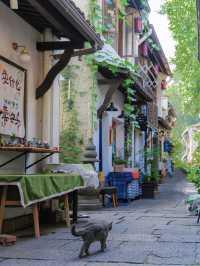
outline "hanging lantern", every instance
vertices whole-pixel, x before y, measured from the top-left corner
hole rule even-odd
[[[161,89],[164,90],[167,88],[167,84],[166,80],[162,80],[161,85]]]
[[[160,68],[158,64],[157,64],[153,66],[155,67],[154,68],[157,74],[160,72]]]
[[[142,19],[141,17],[136,17],[134,20],[134,25],[135,33],[141,33],[142,31],[143,26]]]
[[[141,55],[144,57],[148,57],[148,45],[145,41],[140,47]]]
[[[18,0],[10,0],[10,8],[16,10],[18,9]]]

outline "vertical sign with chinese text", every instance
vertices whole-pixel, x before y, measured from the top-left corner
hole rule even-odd
[[[24,100],[25,78],[25,70],[12,63],[7,60],[0,57],[0,134],[9,135],[13,135],[13,133],[16,137],[25,138],[24,112]]]

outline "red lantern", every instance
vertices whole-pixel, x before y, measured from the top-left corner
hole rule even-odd
[[[159,65],[157,64],[153,66],[155,67],[154,68],[157,74],[159,73],[160,69]]]
[[[135,33],[141,33],[142,31],[143,26],[142,22],[142,18],[141,17],[138,17],[134,18],[134,25]]]
[[[141,45],[140,49],[141,51],[141,55],[145,57],[148,57],[148,46],[146,42],[145,42]]]
[[[162,80],[161,85],[161,89],[164,90],[167,88],[167,84],[166,80]]]

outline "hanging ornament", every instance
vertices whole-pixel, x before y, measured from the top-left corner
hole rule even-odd
[[[10,0],[10,8],[16,10],[18,9],[18,0]]]
[[[134,25],[135,33],[141,33],[142,31],[143,26],[142,19],[141,17],[136,17],[134,20]]]

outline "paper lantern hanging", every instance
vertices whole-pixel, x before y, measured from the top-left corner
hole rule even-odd
[[[142,18],[140,17],[136,17],[134,20],[134,25],[135,33],[141,33],[143,28]]]
[[[140,47],[141,55],[144,57],[148,57],[148,45],[145,41]]]
[[[158,64],[157,64],[153,66],[155,67],[154,68],[157,74],[160,72],[160,68]]]

